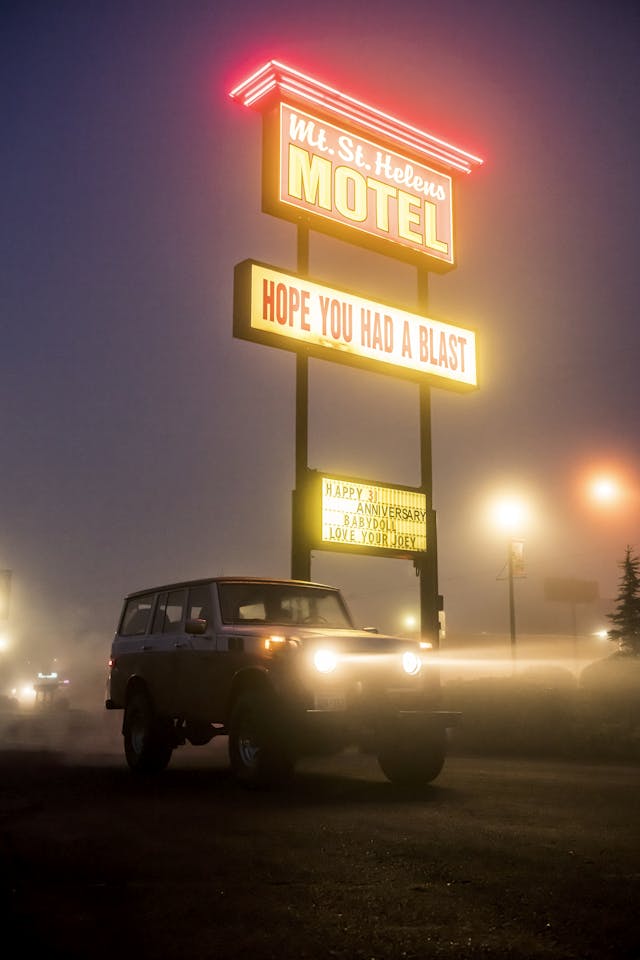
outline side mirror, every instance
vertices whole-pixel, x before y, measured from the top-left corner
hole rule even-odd
[[[206,619],[198,618],[194,618],[186,620],[185,629],[186,633],[193,635],[201,635],[205,633],[208,626],[208,622]]]

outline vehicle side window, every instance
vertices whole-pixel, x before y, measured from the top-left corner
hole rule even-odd
[[[206,619],[209,623],[211,618],[210,611],[210,591],[208,585],[199,585],[190,588],[187,607],[187,619]]]
[[[175,633],[181,630],[184,617],[185,598],[186,590],[177,590],[161,594],[154,618],[152,633]]]
[[[153,594],[147,595],[130,599],[126,604],[119,633],[124,636],[133,636],[144,635],[147,631],[154,598]]]

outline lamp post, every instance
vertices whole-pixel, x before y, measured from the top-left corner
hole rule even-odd
[[[511,654],[512,660],[515,664],[516,656],[516,630],[515,607],[514,578],[523,576],[523,550],[524,542],[521,540],[515,540],[511,538],[508,544],[508,581],[509,603],[510,636]]]
[[[524,575],[523,551],[524,541],[515,537],[515,532],[522,527],[526,516],[526,507],[522,501],[511,498],[504,498],[495,502],[493,511],[496,524],[508,534],[507,549],[507,572],[510,636],[510,642],[512,663],[515,670],[516,652],[516,624],[514,580]]]

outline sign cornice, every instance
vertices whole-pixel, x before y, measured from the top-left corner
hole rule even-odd
[[[361,101],[297,70],[277,60],[270,60],[231,90],[229,96],[242,105],[262,112],[271,107],[274,101],[292,98],[300,102],[313,105],[330,117],[345,121],[379,136],[412,152],[416,157],[427,159],[454,173],[469,173],[484,162],[481,158],[452,144]]]

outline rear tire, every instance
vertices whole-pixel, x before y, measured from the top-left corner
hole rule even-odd
[[[432,782],[439,775],[443,768],[446,754],[446,735],[444,730],[440,731],[431,731],[417,735],[415,733],[391,739],[380,748],[378,754],[378,762],[382,771],[390,782],[403,787],[420,787]]]
[[[229,727],[229,759],[234,776],[242,785],[252,788],[269,786],[286,782],[293,776],[295,762],[276,699],[263,693],[245,694],[240,695],[232,710]]]
[[[132,772],[139,774],[154,774],[163,771],[169,763],[172,753],[169,725],[167,721],[156,716],[149,697],[143,691],[132,694],[126,705],[123,728],[124,747],[127,763]]]

